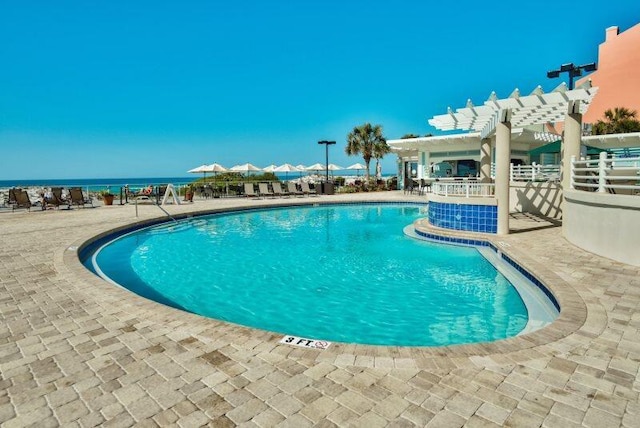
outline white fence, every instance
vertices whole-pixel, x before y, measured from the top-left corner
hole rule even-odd
[[[510,181],[559,181],[560,175],[560,165],[541,165],[537,164],[527,165],[516,165],[510,164]]]
[[[640,157],[624,158],[608,158],[606,152],[601,152],[599,159],[581,160],[572,157],[571,164],[571,188],[579,190],[619,194],[636,195],[640,195]]]
[[[473,181],[465,181],[463,182],[434,182],[432,185],[432,193],[442,196],[475,197],[489,197],[494,195],[494,183],[481,183]]]

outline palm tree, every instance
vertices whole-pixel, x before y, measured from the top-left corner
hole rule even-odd
[[[365,163],[366,169],[366,178],[368,182],[370,178],[369,167],[371,158],[378,156],[381,158],[384,154],[384,150],[383,146],[387,147],[385,154],[389,152],[386,140],[382,134],[382,127],[379,125],[373,125],[366,123],[356,127],[347,135],[347,145],[345,149],[346,154],[350,156],[361,154]]]
[[[598,120],[593,127],[593,134],[598,135],[634,132],[640,131],[640,121],[636,118],[637,112],[633,110],[623,107],[617,107],[613,109],[607,109],[604,113],[604,120]]]
[[[391,151],[390,147],[384,138],[375,142],[374,141],[373,152],[373,156],[376,160],[376,174],[379,167],[379,163],[382,158]]]

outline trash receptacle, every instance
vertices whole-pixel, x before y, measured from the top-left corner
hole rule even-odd
[[[334,183],[332,182],[324,182],[322,188],[322,193],[326,195],[333,195],[335,192],[334,187]]]

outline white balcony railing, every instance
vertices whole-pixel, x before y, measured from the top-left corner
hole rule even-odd
[[[473,181],[465,181],[463,182],[434,182],[432,185],[432,193],[442,196],[473,197],[490,197],[494,195],[494,183],[481,183]]]
[[[571,189],[604,193],[609,193],[633,195],[640,195],[640,157],[622,158],[608,158],[606,152],[601,152],[598,159],[578,160],[573,156],[571,162]]]
[[[560,165],[541,165],[537,164],[527,165],[515,165],[511,164],[510,169],[510,181],[558,181],[560,177]]]

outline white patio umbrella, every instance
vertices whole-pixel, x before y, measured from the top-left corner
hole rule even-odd
[[[318,163],[317,163],[305,168],[306,171],[318,172],[323,171],[326,169],[326,166],[322,164]]]
[[[206,173],[210,171],[208,169],[209,165],[204,164],[200,166],[187,171],[189,173],[203,173],[203,177],[206,181]]]
[[[272,164],[262,169],[262,171],[267,172],[273,173],[276,169],[278,167],[274,164]]]
[[[306,166],[302,164],[300,164],[295,166],[298,170],[300,173],[300,179],[302,176],[302,172],[306,171]]]
[[[297,167],[287,163],[284,164],[279,166],[273,171],[278,172],[285,172],[285,177],[286,175],[285,181],[289,180],[288,179],[288,173],[291,172],[297,172],[301,171]]]
[[[330,171],[336,171],[343,170],[346,169],[342,167],[332,163],[330,163],[327,168]]]
[[[231,170],[230,171],[243,173],[244,174],[248,174],[252,172],[256,172],[261,171],[263,170],[249,163],[244,163],[246,164],[236,165],[229,169]]]
[[[359,163],[356,163],[352,165],[346,168],[346,169],[351,170],[356,170],[357,174],[357,176],[359,176],[359,172],[360,170],[364,170],[366,169],[365,165],[363,165]]]
[[[228,171],[225,167],[219,164],[215,163],[212,164],[207,166],[207,172],[212,172],[214,175],[214,184],[215,186],[217,172],[218,173],[220,172],[224,172]]]

